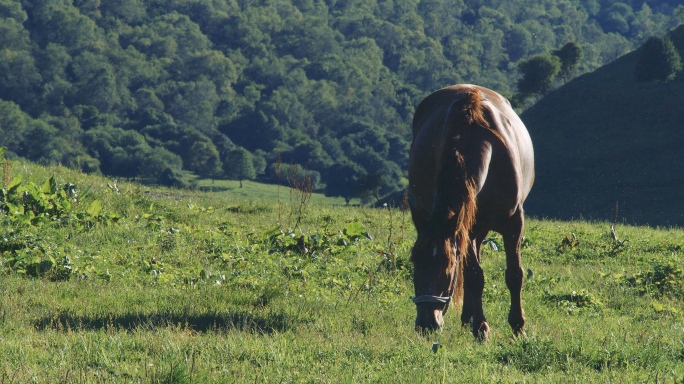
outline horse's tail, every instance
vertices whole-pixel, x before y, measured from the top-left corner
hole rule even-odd
[[[458,150],[460,137],[467,131],[471,129],[484,128],[489,129],[489,123],[484,114],[481,95],[477,90],[471,89],[466,94],[451,105],[444,130],[444,134],[439,163],[441,167],[436,174],[436,194],[433,207],[432,218],[436,235],[444,240],[444,251],[448,257],[449,263],[456,263],[456,279],[453,294],[453,301],[460,305],[463,297],[463,270],[469,247],[471,242],[470,235],[475,220],[476,210],[476,188],[473,179],[466,172],[466,160]]]

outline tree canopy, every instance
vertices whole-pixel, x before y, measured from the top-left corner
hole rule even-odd
[[[250,152],[240,146],[239,148],[229,153],[223,163],[225,175],[228,179],[238,180],[240,184],[240,188],[242,188],[242,180],[252,180],[257,176],[253,162],[253,158]]]
[[[559,57],[548,54],[539,54],[520,62],[518,67],[522,75],[518,82],[518,97],[523,100],[531,96],[539,94],[542,95],[550,90],[554,77],[561,71],[561,61]]]
[[[651,81],[658,80],[663,81],[672,79],[678,72],[682,70],[682,64],[681,57],[668,37],[650,37],[639,50],[635,71],[635,76],[638,81]]]
[[[582,56],[582,48],[576,42],[569,42],[562,47],[561,49],[553,51],[553,55],[559,57],[561,65],[559,75],[565,83],[574,76]]]
[[[395,0],[182,0],[0,0],[0,108],[8,113],[0,118],[1,142],[9,154],[44,163],[59,163],[83,170],[180,186],[180,171],[189,171],[206,178],[234,177],[232,166],[224,164],[241,148],[251,155],[257,178],[269,179],[268,169],[282,157],[284,163],[299,164],[303,174],[318,176],[327,193],[346,197],[377,196],[402,188],[410,140],[410,124],[414,108],[427,93],[453,83],[474,83],[490,87],[509,97],[516,91],[524,63],[572,42],[573,52],[559,51],[560,69],[563,78],[591,70],[640,45],[647,37],[660,34],[677,24],[682,12],[675,0],[500,1],[488,0]]]

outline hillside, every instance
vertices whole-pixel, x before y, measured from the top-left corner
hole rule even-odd
[[[35,0],[0,0],[0,146],[5,146],[8,154],[43,164],[62,164],[74,169],[171,186],[185,186],[182,175],[190,172],[203,178],[257,179],[272,182],[284,179],[281,165],[297,165],[300,174],[331,196],[374,198],[403,188],[413,109],[426,94],[444,86],[461,82],[481,84],[510,97],[516,89],[517,63],[528,57],[556,49],[571,41],[581,46],[584,54],[577,68],[580,74],[598,67],[641,44],[645,38],[672,29],[684,9],[677,0],[601,0],[581,1],[536,0],[354,1],[318,0]]]
[[[564,219],[585,217],[613,221],[618,203],[618,221],[653,225],[684,226],[684,202],[681,191],[684,186],[684,154],[680,146],[683,141],[684,101],[684,76],[681,72],[673,81],[666,83],[634,81],[634,71],[637,52],[632,52],[595,71],[583,75],[549,94],[521,115],[535,143],[537,174],[536,184],[526,204],[526,210],[531,215]],[[680,53],[684,53],[684,26],[680,26],[669,35]]]

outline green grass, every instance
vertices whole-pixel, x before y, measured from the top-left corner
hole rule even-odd
[[[527,338],[514,338],[506,321],[509,299],[504,280],[505,254],[488,246],[481,255],[486,278],[484,305],[493,332],[489,343],[476,343],[469,331],[458,324],[459,312],[449,311],[443,331],[422,337],[413,330],[414,311],[409,253],[415,234],[406,212],[310,203],[304,209],[300,226],[290,232],[299,211],[287,201],[249,200],[222,193],[182,192],[120,184],[117,193],[103,179],[66,170],[15,164],[11,171],[40,185],[54,173],[59,185],[72,181],[80,191],[91,185],[90,195],[75,204],[77,212],[95,200],[102,201],[102,217],[116,212],[119,221],[93,220],[90,227],[79,229],[77,220],[33,226],[18,223],[12,215],[1,215],[3,236],[29,249],[6,249],[0,255],[0,355],[0,382],[157,382],[161,383],[248,382],[671,382],[684,380],[684,285],[681,266],[684,231],[618,225],[615,231],[621,243],[613,241],[607,222],[527,221],[523,253],[524,268],[534,271],[523,287]],[[23,251],[39,258],[70,259],[68,279],[57,279],[49,270],[37,277],[26,276],[8,261]]]
[[[197,187],[203,190],[209,191],[222,192],[229,197],[253,201],[264,200],[277,201],[279,196],[282,202],[289,203],[291,196],[291,188],[288,187],[261,183],[249,180],[243,180],[241,189],[239,181],[231,180],[213,180],[204,179],[197,181]],[[335,205],[346,205],[345,199],[338,197],[328,197],[321,193],[313,193],[311,197],[311,203]],[[352,199],[351,204],[359,204],[359,199]]]

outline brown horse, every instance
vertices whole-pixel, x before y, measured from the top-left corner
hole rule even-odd
[[[432,330],[443,326],[443,315],[452,299],[463,304],[461,320],[464,325],[471,324],[473,334],[480,340],[488,339],[489,328],[482,309],[483,271],[480,265],[480,249],[490,230],[499,232],[503,237],[507,263],[506,282],[512,299],[508,319],[515,334],[522,334],[525,320],[521,300],[523,273],[521,264],[520,245],[524,223],[523,203],[532,186],[534,178],[533,148],[530,137],[524,125],[505,98],[491,90],[473,85],[453,85],[439,90],[426,97],[417,108],[413,121],[413,141],[410,154],[408,195],[413,219],[418,235],[410,257],[414,267],[415,304],[417,308],[416,329]]]

